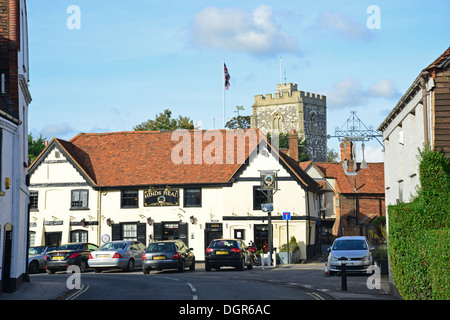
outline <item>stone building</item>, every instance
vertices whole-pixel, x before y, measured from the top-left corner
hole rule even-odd
[[[297,84],[289,83],[277,84],[277,91],[272,97],[272,94],[260,95],[256,95],[254,103],[252,107],[251,124],[251,128],[257,128],[266,133],[272,131],[288,133],[294,130],[302,137],[307,140],[307,150],[310,160],[323,162],[326,161],[327,149],[327,129],[326,96],[297,90]]]

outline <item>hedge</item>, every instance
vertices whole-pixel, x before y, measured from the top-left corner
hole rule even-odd
[[[419,170],[421,186],[415,199],[409,203],[402,203],[388,207],[389,227],[389,256],[394,283],[404,299],[424,300],[439,299],[450,299],[450,275],[449,271],[450,261],[450,174],[449,160],[440,152],[426,148],[419,152],[420,156]]]

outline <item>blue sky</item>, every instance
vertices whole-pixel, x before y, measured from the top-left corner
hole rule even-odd
[[[283,83],[285,70],[287,82],[297,83],[300,90],[327,95],[328,134],[334,135],[335,128],[343,125],[353,110],[366,126],[377,128],[420,72],[450,46],[448,27],[450,4],[449,0],[421,1],[364,1],[236,1],[70,0],[40,0],[27,2],[29,33],[30,71],[30,90],[33,98],[29,114],[29,130],[35,137],[41,134],[49,140],[54,137],[69,139],[81,132],[125,131],[169,108],[174,116],[183,115],[201,123],[203,129],[221,128],[223,101],[223,59],[227,65],[231,78],[231,87],[226,93],[226,118],[234,117],[236,104],[244,106],[243,115],[250,114],[255,95],[276,92],[276,86],[280,81],[280,56],[282,60]],[[369,161],[383,161],[380,143],[373,141],[367,144],[366,155]],[[67,9],[74,4],[80,9],[80,28],[70,29],[66,22],[73,22],[74,12]],[[379,8],[379,20],[373,20],[373,11],[366,12],[372,4]],[[329,139],[328,147],[338,150],[338,139]],[[379,29],[370,29],[366,23],[379,21]]]

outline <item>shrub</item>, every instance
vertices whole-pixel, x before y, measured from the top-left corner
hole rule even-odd
[[[450,299],[450,275],[448,271],[450,251],[450,172],[449,160],[440,152],[433,151],[426,147],[423,151],[419,151],[420,164],[419,169],[421,185],[416,198],[410,203],[401,203],[397,205],[388,207],[389,217],[389,256],[393,278],[396,286],[404,299]]]

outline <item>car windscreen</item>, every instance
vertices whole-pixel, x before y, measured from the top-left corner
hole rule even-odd
[[[126,248],[127,244],[127,242],[114,242],[112,243],[107,243],[100,247],[99,250],[106,251],[121,250]]]
[[[333,245],[332,250],[367,250],[367,245],[365,241],[363,240],[336,240]]]
[[[166,243],[163,242],[159,243],[153,243],[149,244],[148,248],[147,248],[146,252],[153,252],[172,251],[176,251],[175,248],[174,243]]]
[[[67,245],[62,245],[57,248],[57,250],[82,250],[84,248],[84,244],[65,244]]]
[[[238,245],[236,241],[220,240],[218,241],[214,241],[210,244],[209,248],[228,249],[234,248],[238,248]]]

